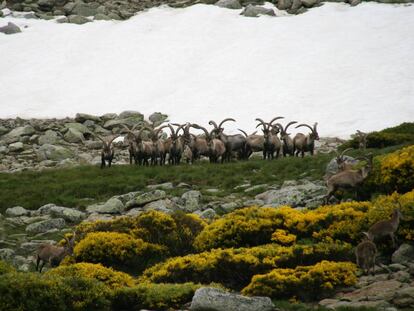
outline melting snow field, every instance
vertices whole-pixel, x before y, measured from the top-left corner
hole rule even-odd
[[[0,18],[0,27],[11,21],[22,27],[22,33],[7,36],[0,33],[0,117],[58,117],[73,116],[78,112],[97,114],[127,110],[137,110],[147,115],[155,111],[168,113],[171,120],[180,122],[191,121],[206,125],[211,118],[217,120],[230,116],[237,119],[237,124],[228,123],[229,129],[243,128],[253,132],[256,116],[267,120],[280,114],[290,120],[312,123],[318,120],[320,136],[347,136],[356,130],[371,131],[413,120],[414,112],[414,6],[365,3],[353,8],[344,4],[327,3],[300,16],[288,16],[249,18],[239,16],[240,12],[206,5],[197,5],[184,9],[162,7],[143,12],[125,22],[101,21],[80,26],[46,21],[8,17]]]

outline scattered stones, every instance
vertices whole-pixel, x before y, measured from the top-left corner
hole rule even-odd
[[[77,223],[81,221],[85,218],[86,218],[86,214],[73,208],[70,208],[58,206],[51,206],[49,210],[50,215],[54,217],[62,218],[66,221],[74,223]]]
[[[3,248],[1,249],[0,250],[0,259],[3,260],[11,260],[15,255],[15,251],[13,249],[7,248]]]
[[[161,190],[156,190],[142,194],[139,195],[133,199],[127,202],[126,205],[127,208],[136,207],[142,206],[151,202],[160,200],[166,198],[166,194],[165,191]]]
[[[181,197],[183,199],[184,203],[184,209],[185,211],[190,213],[196,211],[199,207],[199,206],[202,196],[201,192],[196,190],[191,190],[189,191],[184,193]]]
[[[248,297],[223,291],[223,290],[214,288],[204,287],[197,290],[196,291],[192,300],[190,308],[191,311],[245,311],[270,311],[274,310],[274,306],[270,298],[266,297]]]
[[[46,220],[42,221],[31,224],[26,227],[26,232],[31,233],[43,233],[48,231],[52,229],[60,229],[64,228],[66,224],[64,219],[60,218],[56,218],[58,219],[54,219]]]
[[[74,155],[75,155],[73,151],[67,148],[60,146],[52,145],[48,144],[44,144],[38,149],[37,154],[39,161],[48,160],[60,161],[65,159],[74,157]]]
[[[10,208],[7,208],[5,212],[6,216],[10,217],[14,217],[25,216],[30,215],[30,211],[25,209],[25,208],[18,206]]]
[[[238,0],[219,0],[215,5],[223,8],[232,9],[242,9],[242,6]]]
[[[102,204],[98,204],[92,205],[86,208],[86,209],[88,213],[109,214],[119,214],[125,210],[125,207],[121,200],[120,200],[116,198],[110,198],[106,203]]]
[[[261,15],[276,16],[276,15],[273,9],[266,8],[264,7],[256,6],[249,4],[243,11],[241,14],[247,17],[257,17]]]
[[[3,139],[7,140],[11,140],[11,142],[15,142],[16,141],[22,136],[30,136],[36,133],[35,129],[32,126],[28,125],[27,126],[19,127],[16,128],[10,131],[10,132],[3,136]]]
[[[8,22],[8,24],[6,26],[0,27],[0,33],[3,33],[7,35],[19,33],[21,32],[21,30],[18,26],[11,22]]]

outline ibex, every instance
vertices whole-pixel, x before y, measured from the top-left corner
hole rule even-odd
[[[283,142],[283,148],[282,146],[283,152],[283,156],[285,157],[288,155],[293,156],[294,154],[294,149],[293,140],[290,136],[290,133],[287,133],[287,130],[289,126],[294,124],[298,122],[296,121],[290,121],[283,129],[283,127],[280,123],[276,123],[277,126],[279,126],[281,139]]]
[[[398,229],[400,220],[404,218],[399,208],[393,210],[392,219],[379,221],[373,225],[369,228],[368,232],[364,232],[368,239],[372,241],[379,238],[386,236],[390,236],[392,241],[392,245],[395,249],[396,245],[395,238],[395,234]]]
[[[166,154],[165,145],[163,141],[159,138],[159,134],[162,129],[167,127],[167,125],[164,125],[156,129],[152,130],[151,136],[152,144],[153,142],[153,147],[151,159],[151,165],[157,165],[158,163],[158,159],[160,165],[164,165],[165,163]]]
[[[377,249],[375,244],[370,240],[369,239],[365,239],[357,245],[355,251],[357,265],[362,269],[363,269],[363,273],[370,274],[370,270],[372,269],[372,273],[375,274],[375,261],[377,253]]]
[[[222,126],[226,121],[237,121],[232,118],[226,118],[217,125],[213,120],[209,121],[209,124],[214,126],[212,132],[216,138],[218,138],[225,144],[226,150],[224,157],[226,161],[230,162],[233,152],[240,154],[243,152],[246,143],[246,139],[243,135],[239,134],[231,135],[227,135],[223,133],[224,129]]]
[[[101,154],[101,168],[104,168],[106,165],[106,160],[108,163],[108,167],[111,167],[114,155],[114,150],[112,146],[112,142],[121,135],[116,135],[111,138],[107,138],[105,139],[96,134],[92,134],[96,137],[103,142],[103,146]]]
[[[137,134],[129,130],[128,131],[135,139],[136,152],[135,153],[136,161],[137,161],[139,165],[149,165],[149,160],[153,155],[154,149],[153,142],[151,141],[143,141],[142,136],[142,132],[146,129],[152,132],[152,129],[148,127],[142,127],[138,132]]]
[[[186,145],[183,152],[183,157],[185,160],[187,164],[192,164],[193,160],[193,155],[191,150],[189,146],[187,145]]]
[[[136,154],[137,151],[135,150],[137,149],[135,137],[129,132],[133,132],[138,125],[139,124],[134,125],[130,130],[126,125],[122,124],[122,125],[127,132],[127,134],[124,141],[126,141],[128,145],[129,157],[130,164],[132,164],[132,160],[134,159],[135,164],[138,164]]]
[[[36,271],[41,272],[45,264],[48,263],[52,267],[58,266],[65,256],[70,255],[73,253],[75,238],[76,234],[74,233],[71,239],[69,241],[65,236],[66,244],[63,246],[57,246],[49,244],[43,244],[39,246],[36,258]],[[39,270],[39,265],[41,262],[40,268]]]
[[[341,171],[329,177],[326,182],[328,189],[326,199],[326,203],[328,203],[331,196],[339,189],[346,189],[351,188],[355,189],[355,195],[357,196],[357,189],[363,182],[369,174],[372,168],[372,154],[368,158],[364,158],[367,160],[367,165],[361,168],[356,170],[352,169]]]
[[[222,164],[224,161],[224,155],[226,151],[226,149],[224,143],[220,140],[212,137],[211,133],[210,133],[203,127],[197,124],[192,124],[191,126],[197,129],[203,130],[205,134],[205,138],[207,143],[208,149],[208,154],[210,161],[210,163],[217,163],[220,157]]]
[[[284,117],[274,117],[269,123],[265,123],[262,119],[256,117],[256,121],[260,122],[256,127],[262,125],[263,136],[264,140],[263,147],[263,158],[265,159],[269,159],[269,160],[274,158],[274,154],[276,151],[276,158],[279,156],[281,145],[280,139],[277,136],[279,129],[277,126],[273,128],[272,124],[275,120],[283,118]]]
[[[300,124],[296,126],[296,128],[303,127],[308,127],[311,131],[312,132],[307,135],[305,135],[301,133],[296,134],[293,140],[293,144],[294,152],[296,152],[296,156],[298,156],[300,152],[303,159],[305,151],[306,152],[310,152],[311,155],[315,154],[314,153],[314,148],[315,140],[319,140],[319,136],[317,130],[317,124],[319,123],[315,123],[313,127],[313,128],[310,126],[306,124]]]
[[[209,157],[209,149],[206,138],[193,135],[189,132],[189,127],[190,129],[191,125],[189,122],[184,129],[184,134],[183,136],[185,145],[189,146],[192,152],[193,156],[193,160],[197,160],[201,155]]]
[[[261,135],[257,135],[257,131],[249,135],[244,131],[240,129],[237,130],[241,131],[244,134],[246,138],[246,142],[243,153],[243,158],[248,159],[254,151],[255,152],[263,151],[264,145],[264,137]]]
[[[184,128],[187,124],[182,124],[182,125],[173,123],[175,124],[172,125],[178,126],[177,127],[176,131],[169,123],[168,127],[170,128],[171,133],[170,140],[171,138],[171,143],[169,151],[169,163],[173,165],[176,165],[180,164],[181,159],[184,148],[185,147],[184,143],[184,139],[183,137],[178,135],[179,131]]]

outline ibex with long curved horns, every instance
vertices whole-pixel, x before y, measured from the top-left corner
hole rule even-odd
[[[281,119],[284,117],[274,117],[269,123],[265,123],[262,119],[256,117],[256,121],[260,122],[256,127],[256,128],[261,125],[262,127],[264,141],[263,144],[263,158],[269,160],[274,158],[274,154],[276,151],[276,159],[279,155],[280,151],[282,145],[280,139],[276,136],[280,129],[276,126],[273,126],[273,122],[279,119]]]
[[[288,155],[293,156],[294,154],[294,149],[293,140],[290,136],[290,133],[287,132],[288,128],[292,125],[298,122],[296,121],[290,121],[283,129],[283,127],[280,123],[276,123],[280,130],[280,134],[283,144],[282,149],[284,158]]]
[[[136,155],[137,149],[136,143],[135,136],[132,135],[131,132],[134,132],[135,128],[139,125],[138,124],[134,125],[131,129],[125,125],[123,124],[122,123],[122,127],[126,130],[127,134],[124,139],[124,143],[125,141],[128,145],[129,157],[129,161],[131,165],[134,159],[135,164],[138,164]]]
[[[183,137],[184,139],[184,144],[188,146],[191,150],[193,157],[193,161],[199,159],[201,155],[209,157],[209,149],[206,138],[202,137],[196,136],[190,133],[189,128],[190,130],[191,124],[187,123],[184,129],[184,133]]]
[[[246,141],[246,142],[242,156],[243,158],[248,159],[254,151],[255,152],[263,151],[264,139],[263,135],[257,135],[257,131],[256,131],[249,135],[243,130],[241,129],[237,129],[245,135]]]
[[[319,140],[319,136],[317,130],[317,124],[319,123],[315,123],[313,127],[313,128],[310,126],[306,124],[300,124],[296,126],[296,128],[303,127],[308,127],[311,131],[312,132],[307,135],[305,135],[301,133],[296,134],[293,140],[294,152],[296,152],[296,156],[298,156],[300,152],[303,159],[305,151],[306,152],[310,152],[312,156],[314,153],[315,144],[315,140]]]
[[[113,141],[121,135],[117,135],[110,137],[112,138],[103,138],[97,134],[93,134],[95,137],[102,141],[103,144],[101,154],[101,168],[104,168],[106,165],[106,160],[108,163],[108,167],[111,167],[114,155],[114,150],[112,144]]]
[[[232,154],[235,152],[241,154],[245,147],[246,142],[246,138],[241,134],[229,135],[224,134],[224,128],[221,126],[227,121],[231,121],[235,122],[236,120],[232,118],[226,118],[217,125],[213,120],[209,121],[209,124],[214,126],[212,132],[216,138],[218,138],[224,143],[226,148],[226,152],[224,156],[225,161],[231,161]]]
[[[138,132],[138,133],[133,132],[129,130],[128,132],[135,138],[136,151],[135,156],[137,161],[139,165],[149,165],[149,160],[153,155],[154,149],[153,142],[151,141],[144,141],[142,138],[142,134],[145,129],[150,131],[151,132],[153,131],[152,128],[146,127],[142,127]]]
[[[153,145],[153,152],[151,158],[151,165],[156,165],[159,163],[160,165],[164,165],[165,163],[166,154],[165,145],[163,141],[159,138],[159,134],[162,129],[168,127],[168,125],[164,125],[156,129],[152,130],[151,137],[151,138]]]
[[[208,148],[208,155],[211,163],[217,163],[220,158],[222,163],[223,163],[226,150],[224,143],[219,139],[213,138],[213,136],[207,130],[207,129],[197,124],[192,124],[191,126],[197,129],[204,131],[207,144]]]
[[[173,123],[172,125],[178,126],[177,127],[176,131],[170,124],[168,126],[171,132],[171,134],[170,138],[171,142],[169,152],[169,163],[173,165],[177,165],[180,163],[183,151],[185,146],[184,143],[184,138],[181,136],[179,136],[179,131],[184,128],[187,124],[179,124]]]

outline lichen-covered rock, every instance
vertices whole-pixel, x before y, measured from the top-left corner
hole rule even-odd
[[[69,23],[81,25],[86,23],[91,22],[88,18],[78,15],[70,15],[68,18]]]
[[[215,5],[223,8],[234,9],[242,9],[242,5],[240,4],[239,0],[218,0]]]
[[[392,261],[393,263],[397,263],[404,264],[410,261],[414,261],[414,246],[410,244],[404,243],[393,253],[392,257]]]
[[[180,197],[183,199],[184,203],[184,209],[185,211],[190,213],[195,211],[199,209],[200,202],[202,198],[202,195],[200,191],[195,190],[191,190],[186,192]]]
[[[7,147],[9,147],[9,151],[12,152],[19,152],[23,150],[24,148],[24,146],[22,142],[16,142],[11,144]]]
[[[224,290],[213,288],[203,287],[196,291],[192,300],[190,308],[191,311],[253,311],[273,311],[274,306],[270,298],[266,297],[248,297],[223,291]]]
[[[51,144],[52,145],[56,144],[58,142],[60,138],[56,132],[52,130],[47,130],[44,134],[39,137],[38,140],[39,145]]]
[[[26,227],[26,232],[31,233],[43,233],[48,231],[52,229],[60,229],[64,228],[66,224],[64,219],[60,218],[58,218],[54,219],[46,220],[34,223],[31,224]]]
[[[133,199],[127,202],[126,206],[127,208],[136,207],[142,206],[151,202],[160,200],[166,198],[166,194],[165,191],[159,190],[155,190],[153,191],[144,193],[137,196]]]
[[[125,207],[121,200],[114,198],[112,198],[103,204],[98,204],[92,205],[86,208],[87,213],[109,214],[118,214],[122,213],[125,209]]]
[[[86,214],[85,213],[73,208],[70,208],[58,206],[51,206],[49,212],[53,217],[63,218],[64,220],[75,223],[79,222],[86,218]]]
[[[243,10],[244,11],[240,14],[247,17],[257,17],[260,15],[276,16],[276,15],[273,9],[265,8],[266,7],[255,6],[250,4]]]
[[[59,161],[70,158],[74,157],[75,153],[71,150],[67,148],[60,146],[52,145],[48,144],[44,144],[38,149],[37,154],[39,161],[48,160]]]
[[[35,134],[35,130],[32,126],[28,125],[27,126],[19,127],[16,128],[12,130],[8,133],[2,137],[2,138],[6,140],[10,140],[17,139],[22,136],[30,136],[34,134]]]
[[[6,26],[0,27],[0,33],[3,33],[9,35],[9,34],[13,34],[20,33],[21,31],[21,30],[18,26],[11,22],[8,22],[8,24]]]
[[[20,206],[15,206],[17,207],[7,208],[5,212],[6,216],[11,217],[13,217],[26,216],[30,214],[30,211]]]

